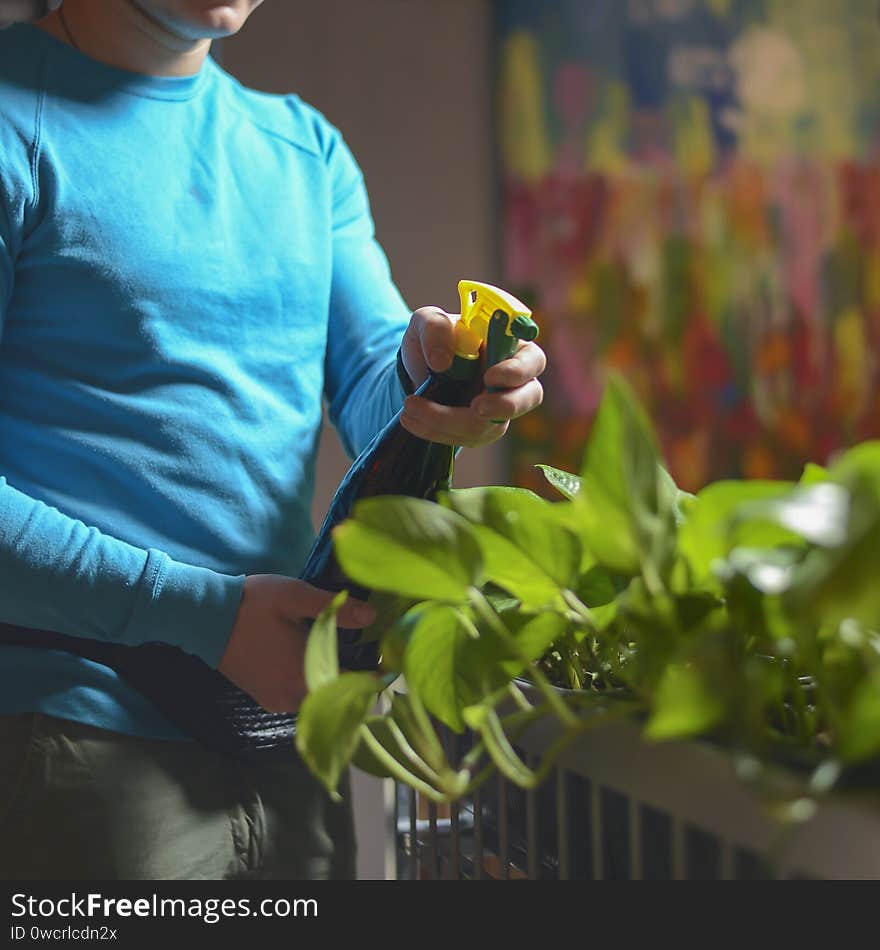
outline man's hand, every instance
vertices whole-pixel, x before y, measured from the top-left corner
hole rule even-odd
[[[246,578],[240,607],[227,647],[218,668],[220,672],[259,703],[266,711],[281,713],[296,712],[305,697],[304,660],[309,625],[303,621],[316,618],[336,595],[303,582],[276,575],[253,575]],[[338,620],[340,627],[361,628],[375,620],[375,610],[366,603],[349,598],[339,612]]]
[[[0,0],[0,30],[16,22],[37,20],[61,6],[61,0]]]
[[[544,351],[534,343],[521,343],[514,356],[488,369],[483,380],[487,386],[502,387],[504,391],[492,393],[485,391],[477,396],[468,407],[446,407],[416,396],[407,397],[401,420],[403,427],[415,435],[430,441],[459,446],[472,447],[492,443],[504,435],[511,420],[523,415],[540,405],[543,399],[543,389],[537,378],[547,366]],[[402,343],[403,363],[416,388],[426,379],[430,371],[442,372],[450,367],[454,353],[454,324],[460,317],[429,306],[414,312]],[[503,420],[500,424],[491,420]]]

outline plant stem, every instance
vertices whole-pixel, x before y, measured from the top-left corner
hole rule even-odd
[[[471,771],[485,754],[485,749],[482,742],[478,742],[466,754],[459,763],[461,771]]]
[[[415,751],[397,723],[390,716],[387,720],[389,731],[395,742],[397,747],[409,764],[423,773],[427,779],[439,786],[444,784],[443,779],[439,773],[433,768]]]
[[[648,558],[644,558],[641,563],[642,575],[647,591],[652,598],[658,598],[665,592],[665,588],[661,578],[652,560]]]
[[[481,617],[488,623],[499,638],[525,665],[529,672],[535,686],[542,694],[559,719],[565,724],[572,726],[577,724],[578,719],[568,708],[564,701],[549,682],[543,672],[522,649],[480,590],[471,586],[470,593],[471,602]]]
[[[372,733],[366,725],[361,727],[360,734],[362,739],[381,764],[385,767],[392,777],[438,803],[442,803],[448,800],[448,796],[433,787],[409,771],[396,759],[385,748]]]
[[[489,710],[486,714],[481,729],[486,748],[499,770],[508,778],[520,787],[527,788],[535,788],[535,773],[525,765],[513,748],[502,726],[497,713],[493,710]]]
[[[571,609],[581,623],[595,633],[599,632],[593,619],[592,612],[571,589],[562,589],[562,595],[565,602]]]
[[[495,773],[496,769],[494,763],[490,763],[480,772],[472,778],[461,794],[464,795],[470,795],[481,786]]]
[[[512,682],[508,684],[507,690],[510,696],[520,709],[524,711],[530,711],[534,708],[520,689],[516,685],[516,684]]]
[[[406,693],[406,701],[400,705],[407,706],[412,715],[409,725],[414,730],[419,741],[419,748],[424,757],[439,771],[449,766],[445,751],[438,737],[422,700],[416,692]]]

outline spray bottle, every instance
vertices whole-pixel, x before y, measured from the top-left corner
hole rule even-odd
[[[336,492],[300,577],[316,587],[334,591],[348,589],[353,596],[363,599],[370,593],[351,583],[341,570],[333,554],[332,529],[349,517],[357,500],[380,495],[402,495],[433,500],[437,492],[451,487],[455,453],[454,447],[426,441],[411,433],[401,425],[401,409],[374,438],[352,465]],[[482,389],[482,353],[487,368],[512,356],[521,340],[530,341],[538,336],[538,328],[525,305],[507,292],[487,284],[464,280],[460,282],[461,316],[454,326],[455,355],[449,370],[431,374],[415,393],[435,403],[451,406],[467,406]],[[375,643],[359,642],[360,630],[341,630],[339,641],[340,664],[347,669],[372,669],[378,664]]]

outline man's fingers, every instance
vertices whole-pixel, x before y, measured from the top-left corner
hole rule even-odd
[[[484,376],[485,386],[503,388],[514,388],[524,385],[530,380],[541,375],[546,368],[546,355],[540,347],[533,343],[522,343],[514,355],[507,359],[488,368]]]
[[[493,393],[484,393],[474,399],[469,407],[451,407],[438,404],[419,396],[411,396],[407,398],[401,421],[405,428],[420,437],[445,444],[473,446],[495,441],[504,431],[497,422],[503,424],[528,413],[543,402],[543,388],[537,379],[532,379],[527,383],[514,389]]]
[[[444,406],[416,396],[411,396],[406,400],[404,412],[401,417],[401,423],[406,429],[419,437],[436,443],[468,447],[489,444],[502,436],[507,428],[506,423],[496,424],[487,419],[481,417],[469,407],[454,407]]]
[[[436,372],[443,372],[450,367],[454,354],[454,317],[437,307],[427,307],[414,311],[412,325],[417,333],[421,351],[430,369]]]
[[[532,379],[527,383],[516,388],[496,393],[485,393],[474,399],[471,406],[480,418],[491,420],[505,420],[509,421],[521,417],[539,406],[543,400],[543,387],[537,379]]]

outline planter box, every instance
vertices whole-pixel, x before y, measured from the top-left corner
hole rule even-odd
[[[398,877],[602,879],[741,879],[764,878],[880,879],[880,791],[859,796],[841,794],[825,798],[809,821],[785,828],[770,817],[753,789],[734,774],[733,759],[718,748],[702,742],[644,742],[638,724],[618,721],[583,735],[568,748],[550,780],[541,789],[525,793],[499,778],[441,816],[431,805],[420,822],[415,793],[398,789]],[[540,754],[552,740],[558,727],[549,721],[533,728],[516,743],[527,760]],[[774,773],[774,786],[794,788],[793,777],[781,770]],[[447,736],[460,753],[468,738]]]

